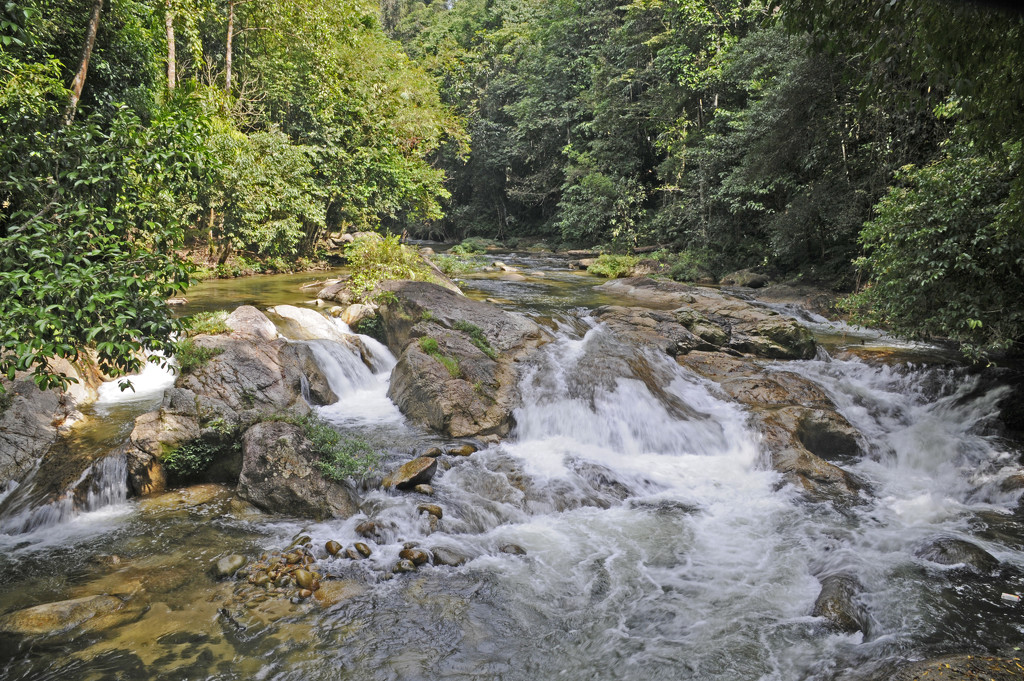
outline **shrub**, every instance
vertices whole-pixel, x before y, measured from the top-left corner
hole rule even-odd
[[[162,460],[165,470],[174,476],[185,479],[194,478],[207,469],[222,449],[221,445],[200,439],[196,439],[185,443],[163,456]]]
[[[627,276],[631,269],[639,263],[640,258],[636,256],[626,255],[601,254],[598,258],[596,262],[587,267],[588,271],[597,275],[609,278],[615,278]]]
[[[348,263],[352,270],[351,289],[354,295],[361,300],[379,284],[384,281],[406,279],[430,281],[437,281],[430,268],[416,251],[402,245],[397,234],[378,239],[359,239],[346,246],[345,252]]]
[[[479,271],[485,265],[485,261],[481,259],[464,257],[457,255],[438,255],[431,258],[435,264],[446,276],[453,277]]]
[[[325,435],[314,442],[320,452],[321,457],[317,464],[318,469],[325,478],[339,482],[352,477],[365,477],[380,461],[382,457],[367,441],[357,437],[344,438],[328,426],[324,426],[334,433],[336,439]]]
[[[190,316],[186,320],[188,335],[191,336],[202,334],[213,335],[227,333],[229,330],[225,322],[228,315],[227,311],[214,311],[212,312],[200,312]]]
[[[497,245],[493,240],[486,239],[478,237],[471,237],[464,240],[459,244],[449,249],[449,253],[457,255],[473,255],[485,253],[489,247],[493,247]]]
[[[711,271],[709,265],[709,256],[706,252],[686,250],[674,255],[667,255],[661,258],[671,264],[667,275],[676,281],[693,282],[711,276]]]
[[[290,414],[270,415],[265,421],[279,421],[300,426],[307,439],[311,442],[313,451],[319,458],[315,465],[318,470],[325,478],[339,482],[349,478],[366,478],[382,460],[381,454],[362,438],[343,435],[328,423],[315,414],[307,414],[301,417]]]

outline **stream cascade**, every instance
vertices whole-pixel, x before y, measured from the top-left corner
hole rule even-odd
[[[0,513],[0,679],[465,679],[508,680],[883,681],[910,663],[953,655],[1017,657],[1024,634],[1024,606],[1004,596],[1024,595],[1024,478],[1019,445],[999,420],[1013,389],[1002,374],[965,369],[932,348],[904,344],[778,304],[772,311],[794,315],[820,339],[814,359],[762,360],[764,376],[788,375],[815,385],[856,432],[859,452],[836,462],[863,484],[855,504],[809,498],[766,463],[766,443],[749,407],[662,350],[630,344],[594,312],[603,305],[624,303],[592,288],[597,281],[550,256],[502,254],[524,276],[476,275],[458,283],[468,295],[525,315],[543,327],[550,339],[521,362],[512,431],[499,441],[447,438],[405,417],[388,397],[388,381],[397,359],[383,344],[335,322],[355,343],[301,338],[338,399],[312,408],[329,425],[374,445],[384,456],[379,474],[355,484],[362,502],[352,518],[310,520],[259,511],[225,485],[205,484],[141,498],[128,495],[124,457],[114,454],[137,416],[157,408],[175,376],[151,366],[127,393],[104,386],[69,445],[92,453],[93,461],[64,497],[44,499],[32,483],[39,467],[4,492]],[[217,577],[215,566],[227,556],[243,556],[249,566],[287,555],[303,545],[321,590],[306,599],[255,596],[243,579]],[[383,489],[380,476],[432,448],[442,451],[428,489]],[[296,286],[291,298],[249,291],[209,301],[196,292],[193,309],[299,303],[303,296]],[[840,589],[855,625],[837,628],[820,603],[828,588]],[[17,634],[7,623],[20,612],[39,632]],[[416,549],[428,560],[409,572],[394,569]],[[658,384],[621,371],[640,362]],[[452,453],[466,443],[476,450],[467,456]],[[60,603],[59,617],[44,607]]]

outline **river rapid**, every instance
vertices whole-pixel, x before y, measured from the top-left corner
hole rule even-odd
[[[930,348],[911,346],[801,313],[827,349],[816,360],[780,362],[773,369],[797,373],[819,385],[862,436],[866,455],[844,466],[870,484],[868,501],[850,509],[809,503],[763,464],[761,437],[742,408],[712,384],[661,355],[645,357],[667,381],[662,389],[691,409],[672,411],[640,381],[615,375],[605,356],[633,353],[590,315],[594,306],[616,301],[591,288],[601,280],[568,270],[558,258],[503,254],[524,276],[469,275],[461,283],[467,294],[531,316],[554,336],[522,370],[522,402],[511,438],[466,457],[443,457],[430,497],[365,488],[362,515],[320,523],[258,513],[223,490],[209,489],[152,500],[126,498],[123,461],[98,457],[75,504],[37,506],[24,482],[0,516],[0,612],[101,593],[135,593],[124,619],[109,628],[0,643],[0,679],[548,680],[863,681],[882,679],[902,663],[956,652],[1017,656],[1024,637],[1024,606],[1002,599],[1003,593],[1024,595],[1024,515],[1020,510],[1020,449],[997,426],[998,409],[1011,393],[998,374],[960,369]],[[380,343],[372,343],[373,371],[339,344],[308,340],[340,401],[319,409],[322,418],[386,451],[385,469],[445,440],[406,421],[385,395],[394,358]],[[309,536],[320,569],[343,585],[332,604],[273,602],[238,604],[236,584],[209,576],[210,563],[231,552],[253,557],[287,548],[299,536]],[[94,452],[111,451],[128,435],[132,418],[155,407],[173,378],[153,367],[135,381],[136,393],[105,389],[73,445]],[[192,292],[193,310],[308,300],[295,276],[212,283]],[[856,602],[867,617],[866,632],[836,633],[811,614],[824,578],[849,575],[864,587]],[[989,573],[921,558],[921,548],[942,537],[971,541],[1000,561]],[[460,566],[425,566],[410,574],[389,575],[406,542],[461,558]],[[326,555],[323,546],[367,542],[373,553],[364,561]],[[375,542],[355,532],[368,515],[383,529]],[[440,523],[416,510],[424,501],[444,508]]]

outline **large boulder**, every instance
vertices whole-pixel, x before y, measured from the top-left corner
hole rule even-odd
[[[63,392],[57,389],[40,390],[27,373],[19,373],[14,381],[1,380],[6,393],[0,399],[0,489],[13,481],[21,481],[37,462],[55,443],[59,434],[65,432],[83,417],[77,408],[96,399],[98,387],[105,379],[90,356],[83,356],[82,361],[75,363],[56,359],[49,361],[49,370],[77,380]]]
[[[249,427],[242,439],[243,462],[238,484],[239,496],[266,511],[319,520],[330,518],[346,518],[358,513],[359,500],[354,491],[347,485],[325,479],[315,466],[319,456],[299,425],[283,422],[262,422]]]
[[[412,281],[390,281],[380,287],[380,311],[386,343],[399,360],[392,373],[388,395],[405,415],[451,437],[476,437],[495,439],[505,435],[511,430],[513,409],[519,405],[517,361],[546,340],[546,334],[534,323],[523,316],[510,313],[484,302],[472,300],[435,284]]]
[[[287,413],[299,416],[310,412],[309,402],[326,405],[336,399],[308,344],[281,338],[271,320],[253,306],[241,306],[227,318],[228,334],[200,335],[192,339],[195,345],[215,352],[208,362],[177,378],[175,387],[166,392],[159,410],[139,416],[127,444],[121,449],[128,461],[129,485],[133,493],[141,495],[164,491],[168,480],[159,460],[165,453],[190,440],[215,436],[226,431],[238,432],[269,415]]]

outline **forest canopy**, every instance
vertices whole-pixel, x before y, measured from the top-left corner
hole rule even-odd
[[[379,229],[450,240],[473,236],[622,252],[657,247],[673,256],[678,278],[714,277],[739,268],[757,268],[775,277],[856,291],[849,304],[859,317],[911,336],[953,338],[978,359],[1018,346],[1024,334],[1024,184],[1020,170],[1024,137],[1024,14],[987,5],[933,0],[781,0],[632,0],[381,0],[3,0],[0,29],[0,374],[34,371],[41,386],[61,383],[45,362],[94,348],[104,369],[116,375],[138,369],[146,351],[171,350],[178,327],[164,301],[186,288],[193,274],[188,250],[222,265],[236,255],[295,267],[320,253],[330,233]]]

